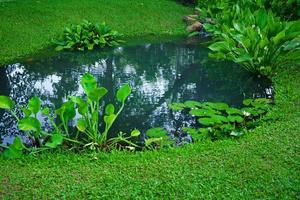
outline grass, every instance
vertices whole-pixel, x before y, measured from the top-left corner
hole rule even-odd
[[[276,105],[270,114],[279,118],[276,122],[263,124],[255,129],[249,134],[239,139],[230,139],[184,146],[183,148],[170,149],[165,151],[136,153],[116,152],[109,154],[75,154],[70,152],[41,154],[37,157],[26,156],[21,160],[8,161],[0,157],[0,199],[129,199],[300,199],[300,181],[299,177],[300,165],[299,140],[300,134],[300,69],[284,69],[273,80],[276,91],[275,101]],[[18,2],[19,6],[14,2],[2,4],[0,9],[1,15],[0,27],[1,35],[5,32],[6,38],[0,40],[1,48],[0,53],[2,62],[7,62],[20,56],[35,52],[49,45],[49,39],[60,33],[67,22],[79,22],[82,16],[94,20],[99,18],[104,19],[116,29],[128,36],[165,33],[176,34],[182,33],[181,17],[188,10],[172,2],[160,1],[144,1],[144,8],[139,10],[138,4],[133,7],[123,7],[132,1],[76,1],[33,1],[26,0]],[[106,9],[101,13],[96,13],[95,2],[106,2]],[[153,19],[148,13],[151,9],[160,20]],[[111,13],[112,18],[105,19],[104,13]],[[132,21],[132,16],[140,16],[140,18]],[[125,9],[136,10],[130,13]],[[174,8],[168,9],[172,4]]]
[[[128,153],[124,152],[114,152],[110,154],[99,154],[95,155],[67,153],[49,153],[34,157],[27,156],[20,160],[11,161],[0,159],[0,199],[85,199],[90,198],[113,199],[222,199],[298,199],[300,194],[300,184],[299,175],[300,165],[299,142],[300,128],[299,124],[300,118],[300,70],[284,70],[273,79],[276,90],[276,105],[270,114],[278,117],[278,121],[271,123],[266,123],[256,129],[251,133],[239,139],[228,139],[215,142],[190,145],[180,148],[157,152]]]
[[[178,4],[175,1],[161,0],[90,0],[86,1],[78,0],[17,0],[13,1],[8,1],[0,2],[0,11],[1,15],[0,28],[0,66],[27,55],[36,53],[42,49],[49,47],[52,39],[58,37],[66,26],[72,23],[79,23],[83,18],[95,22],[100,22],[105,21],[109,26],[123,34],[127,37],[131,37],[145,35],[175,35],[184,34],[184,25],[182,21],[182,16],[191,12],[191,9]]]

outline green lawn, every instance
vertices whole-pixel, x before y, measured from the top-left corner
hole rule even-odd
[[[93,159],[94,155],[85,154],[63,153],[42,154],[38,157],[26,157],[20,160],[10,161],[0,158],[0,199],[89,199],[162,199],[300,199],[300,154],[299,150],[300,128],[300,69],[282,70],[273,80],[276,91],[276,105],[271,113],[279,119],[271,124],[266,123],[259,127],[249,134],[239,139],[228,139],[200,144],[188,145],[184,147],[165,151],[132,153],[117,152],[109,154],[101,154],[95,156],[99,159]],[[5,62],[47,46],[50,38],[60,33],[67,22],[78,22],[82,18],[105,20],[115,28],[128,36],[165,33],[178,34],[183,33],[182,15],[190,10],[172,2],[148,0],[139,9],[138,4],[127,6],[134,0],[86,1],[49,1],[46,5],[45,1],[28,1],[24,0],[19,2],[19,7],[14,3],[6,3],[0,9],[1,14],[0,29],[5,38],[0,40],[1,48],[0,53],[1,61]],[[97,13],[96,2],[108,2],[106,8],[101,13]],[[16,23],[18,28],[11,26]],[[2,21],[3,16],[8,19]],[[116,13],[110,15],[106,13]]]
[[[160,0],[67,0],[14,0],[16,1],[0,2],[0,65],[14,60],[25,55],[35,53],[51,44],[51,39],[58,37],[66,26],[72,23],[79,23],[83,18],[95,22],[102,22],[104,21],[114,29],[122,33],[127,37],[146,35],[165,35],[184,34],[184,25],[182,21],[183,16],[192,12],[191,9],[178,4],[174,1]]]

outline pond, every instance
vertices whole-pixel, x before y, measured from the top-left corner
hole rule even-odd
[[[97,78],[100,85],[106,87],[109,91],[104,101],[107,103],[116,102],[115,97],[116,90],[124,83],[129,83],[133,91],[126,103],[126,107],[115,124],[113,132],[121,131],[128,132],[135,128],[144,131],[152,127],[162,127],[171,132],[175,131],[181,128],[183,124],[190,124],[194,121],[168,109],[168,104],[172,102],[182,102],[186,100],[225,102],[236,107],[240,106],[243,99],[248,98],[264,97],[271,98],[272,94],[272,87],[270,81],[252,75],[239,66],[230,62],[218,61],[208,58],[208,49],[197,41],[191,41],[184,39],[169,42],[144,43],[119,47],[101,52],[97,51],[89,52],[65,52],[45,57],[29,59],[23,62],[12,64],[0,69],[0,94],[9,96],[20,105],[25,105],[31,96],[39,96],[45,106],[59,107],[70,95],[83,95],[83,90],[79,84],[82,75],[87,72],[91,73]],[[20,134],[16,128],[16,124],[11,116],[4,111],[0,111],[0,135],[3,143],[10,143],[14,135]],[[48,126],[46,120],[43,126]]]

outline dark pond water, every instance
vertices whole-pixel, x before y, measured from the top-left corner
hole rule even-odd
[[[270,82],[264,79],[255,77],[238,66],[229,62],[220,62],[208,58],[208,49],[202,46],[197,42],[190,42],[181,40],[179,41],[120,47],[102,52],[97,51],[85,53],[63,53],[45,58],[35,59],[9,65],[4,68],[0,68],[0,94],[8,95],[19,104],[25,105],[29,98],[35,95],[40,97],[45,105],[58,107],[66,100],[69,95],[83,95],[83,90],[79,84],[81,76],[87,72],[94,74],[101,85],[107,88],[109,92],[104,102],[115,102],[115,92],[123,83],[129,83],[133,91],[120,118],[116,122],[114,130],[131,131],[134,127],[144,131],[152,127],[163,127],[169,131],[174,131],[180,128],[183,124],[191,123],[191,120],[171,111],[167,107],[168,103],[189,100],[225,102],[238,107],[244,98],[269,97],[273,94]],[[8,113],[0,111],[0,135],[3,143],[10,142],[14,134],[19,134],[14,121]]]

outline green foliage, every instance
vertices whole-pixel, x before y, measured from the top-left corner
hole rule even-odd
[[[240,136],[247,132],[248,128],[253,128],[257,124],[256,120],[261,118],[264,115],[270,110],[270,106],[271,100],[263,98],[256,99],[245,99],[243,103],[246,107],[240,109],[231,107],[224,103],[218,103],[206,102],[202,103],[193,101],[188,101],[181,105],[185,105],[179,109],[175,106],[179,103],[174,103],[169,105],[170,108],[175,111],[183,110],[187,109],[192,117],[197,117],[198,127],[193,128],[191,127],[184,127],[183,131],[188,133],[197,141],[201,140],[208,137],[213,140],[226,136]]]
[[[0,108],[2,109],[6,109],[10,110],[14,107],[14,103],[9,97],[5,96],[0,96]]]
[[[3,156],[8,159],[16,159],[21,157],[22,156],[22,152],[25,147],[22,142],[22,140],[18,137],[17,136],[14,140],[13,144],[12,144],[4,151]]]
[[[260,73],[268,75],[281,65],[290,66],[300,62],[300,21],[290,22],[282,22],[279,18],[275,17],[272,13],[262,9],[252,12],[249,9],[241,11],[243,18],[239,18],[233,21],[232,24],[222,24],[219,30],[214,31],[216,37],[216,41],[208,47],[214,52],[209,55],[214,58],[231,60],[242,65],[246,69],[254,73]],[[211,30],[209,26],[205,26],[207,30]]]
[[[84,19],[81,24],[76,25],[72,25],[69,27],[65,28],[62,40],[53,42],[57,45],[56,50],[60,51],[61,50],[78,50],[82,51],[86,49],[92,50],[96,47],[102,48],[106,46],[116,46],[123,42],[120,38],[122,35],[115,31],[109,28],[105,23],[99,24],[94,24]]]

